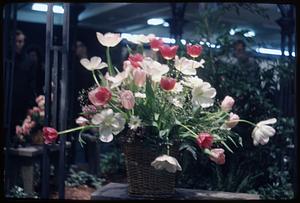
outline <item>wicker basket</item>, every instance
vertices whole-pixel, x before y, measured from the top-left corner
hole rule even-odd
[[[164,170],[157,170],[151,166],[151,162],[154,161],[157,156],[161,155],[161,151],[157,146],[149,147],[150,146],[145,147],[140,143],[127,143],[124,145],[125,161],[127,173],[128,187],[128,193],[130,196],[141,197],[157,197],[161,198],[168,197],[172,196],[175,192],[175,173],[170,173]],[[174,149],[171,149],[171,155],[174,155]]]

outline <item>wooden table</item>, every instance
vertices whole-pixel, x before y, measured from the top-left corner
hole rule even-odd
[[[174,196],[168,199],[179,200],[205,200],[203,199],[210,200],[258,200],[260,199],[259,195],[243,193],[236,193],[217,191],[212,191],[189,189],[180,188],[176,188]],[[98,189],[91,194],[91,200],[142,200],[147,198],[137,198],[128,196],[127,191],[128,185],[121,183],[110,183]]]
[[[40,169],[41,169],[41,165],[43,150],[43,145],[36,145],[34,146],[23,147],[15,148],[10,148],[9,153],[9,158],[11,162],[10,166],[10,170],[8,172],[12,181],[10,181],[12,187],[17,181],[17,180],[19,173],[19,169],[22,180],[25,193],[29,194],[33,194],[34,190],[34,164],[37,163],[40,165]],[[53,145],[49,148],[50,154],[50,158],[52,157],[52,161],[54,164],[55,168],[55,172],[57,172],[58,163],[58,159],[57,156],[53,156],[54,154],[59,152],[59,144],[55,144],[57,145]],[[70,142],[66,142],[66,148],[70,148],[71,144]]]

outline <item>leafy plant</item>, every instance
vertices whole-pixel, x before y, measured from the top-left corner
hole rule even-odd
[[[68,186],[72,187],[76,187],[82,185],[86,185],[90,187],[97,188],[101,186],[104,181],[104,179],[99,178],[95,176],[84,171],[77,171],[73,168],[75,167],[71,167],[69,173],[69,175],[65,183]]]

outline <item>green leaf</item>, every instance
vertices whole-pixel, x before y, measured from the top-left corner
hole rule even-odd
[[[186,150],[190,152],[195,160],[197,160],[197,156],[196,149],[195,147],[188,144],[183,144],[179,149],[180,151],[185,149]]]
[[[228,151],[230,151],[232,154],[233,152],[227,144],[223,141],[220,142],[225,146],[226,149],[227,147]]]
[[[229,136],[227,138],[237,147],[238,147],[234,140]]]

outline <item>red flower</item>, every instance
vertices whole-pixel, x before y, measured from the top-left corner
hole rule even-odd
[[[44,127],[43,130],[44,143],[46,144],[50,144],[54,142],[57,138],[58,137],[58,133],[57,133],[56,129],[49,127]]]
[[[217,164],[221,165],[225,163],[225,158],[224,149],[220,148],[216,148],[211,150],[211,155],[208,157]]]
[[[98,106],[102,106],[108,103],[112,96],[111,92],[106,88],[104,87],[97,87],[97,88],[89,92],[88,95],[89,99],[93,105]]]
[[[191,45],[189,44],[185,47],[187,48],[187,52],[191,57],[195,58],[201,55],[202,51],[202,49],[203,49],[201,45]]]
[[[128,59],[133,67],[137,68],[140,67],[139,63],[137,62],[142,62],[143,60],[143,56],[141,54],[137,53],[138,54],[130,55]]]
[[[213,140],[213,136],[208,133],[200,133],[197,138],[197,142],[200,148],[204,149],[205,148],[210,148],[212,146]]]
[[[159,51],[161,45],[162,46],[163,46],[163,42],[162,39],[154,39],[156,38],[150,40],[150,46],[153,51]]]
[[[160,52],[162,55],[166,60],[170,60],[175,57],[178,47],[176,44],[176,46],[162,45],[162,47],[161,45],[159,49],[160,51]]]
[[[171,90],[175,87],[176,81],[176,79],[168,77],[162,77],[160,83],[162,89],[167,90]]]

